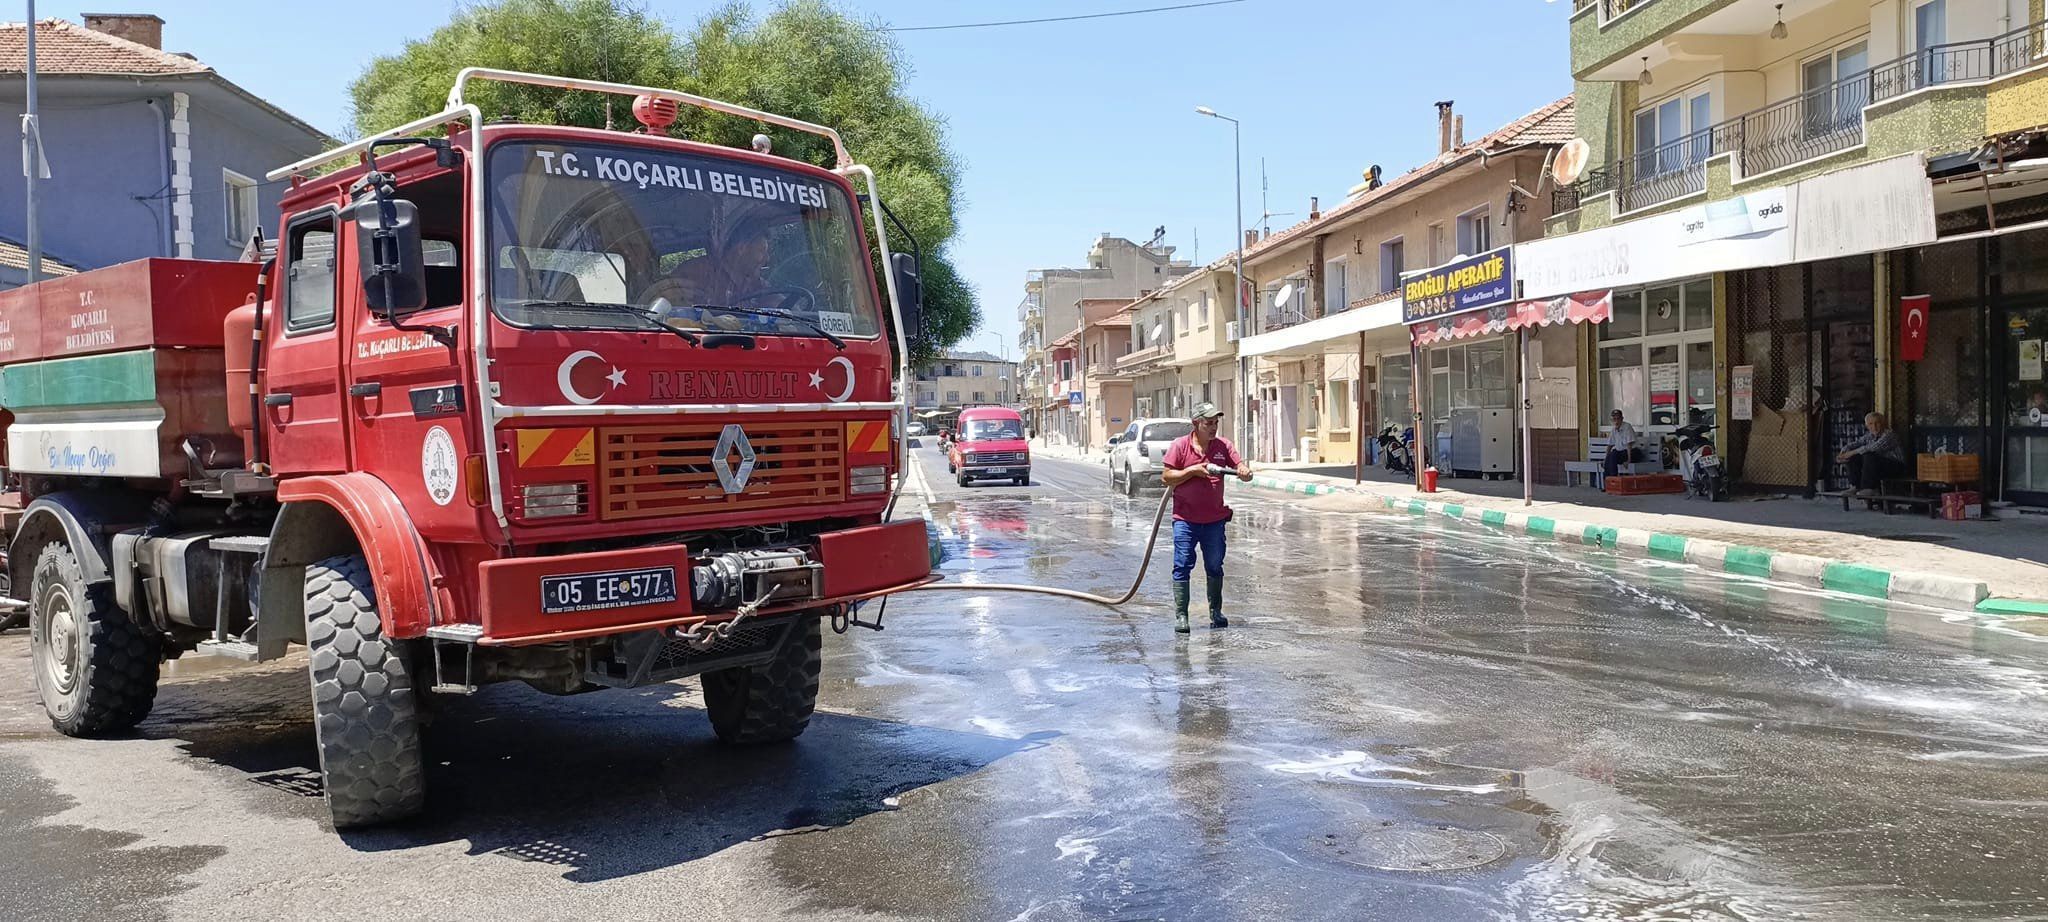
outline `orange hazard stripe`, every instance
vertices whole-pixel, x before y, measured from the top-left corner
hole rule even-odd
[[[887,453],[887,438],[889,431],[889,423],[885,421],[856,421],[847,424],[846,448],[849,455]]]
[[[594,429],[555,429],[521,430],[518,434],[518,467],[580,466],[594,464]]]

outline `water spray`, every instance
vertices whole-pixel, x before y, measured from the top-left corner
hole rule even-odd
[[[1113,597],[1063,588],[1016,584],[989,583],[985,584],[934,583],[908,590],[904,592],[953,591],[982,592],[1012,592],[1054,595],[1114,607],[1126,604],[1135,597],[1148,571],[1156,546],[1156,540],[1177,484],[1168,484],[1157,508],[1140,565],[1131,585],[1121,596]],[[1211,464],[1206,466],[1206,473],[1212,476],[1234,476],[1236,471],[1219,465]]]

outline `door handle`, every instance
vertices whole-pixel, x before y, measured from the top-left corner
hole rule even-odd
[[[349,390],[350,395],[356,397],[365,397],[376,396],[381,393],[381,382],[364,382],[350,385]]]
[[[267,407],[280,407],[289,406],[293,403],[294,395],[288,392],[268,393],[263,400]]]

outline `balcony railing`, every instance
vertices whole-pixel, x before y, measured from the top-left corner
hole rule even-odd
[[[1617,187],[1620,194],[1620,211],[1631,211],[1706,190],[1706,162],[1713,157],[1740,148],[1741,119],[1736,119],[1699,130],[1621,161],[1618,165]]]
[[[1601,7],[1600,19],[1603,23],[1613,20],[1633,10],[1648,5],[1656,0],[1598,0]],[[1589,0],[1583,2],[1575,0],[1575,12],[1591,4]]]
[[[1996,78],[2043,62],[2048,50],[2048,23],[2037,23],[1991,38],[1944,44],[1910,54],[1693,133],[1586,174],[1577,183],[1554,190],[1553,207],[1557,213],[1578,207],[1584,199],[1611,190],[1618,193],[1620,211],[1629,212],[1704,191],[1706,161],[1728,153],[1736,157],[1738,177],[1754,176],[1855,147],[1865,141],[1865,107],[1931,86]]]

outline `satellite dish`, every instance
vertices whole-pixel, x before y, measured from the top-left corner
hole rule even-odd
[[[1577,181],[1586,170],[1590,155],[1589,145],[1582,139],[1574,137],[1559,149],[1551,169],[1551,178],[1559,186],[1569,185]]]
[[[1163,332],[1163,325],[1159,325],[1155,324],[1149,337],[1150,341],[1156,342],[1161,339]]]
[[[1295,289],[1293,283],[1288,283],[1281,288],[1276,294],[1274,304],[1277,307],[1284,307],[1291,302]]]

